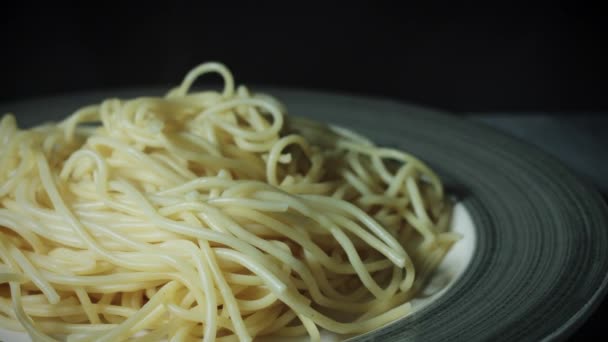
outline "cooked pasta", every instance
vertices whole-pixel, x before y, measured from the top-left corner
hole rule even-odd
[[[128,100],[112,99],[82,108],[60,122],[20,130],[13,115],[5,115],[0,122],[0,328],[25,331],[36,341],[202,340],[207,341],[248,341],[261,336],[306,336],[318,341],[322,329],[346,336],[367,332],[407,315],[412,310],[410,302],[459,236],[448,231],[451,209],[438,176],[421,161],[404,152],[375,146],[372,142],[348,130],[286,115],[284,106],[269,95],[251,93],[245,86],[235,86],[230,70],[218,63],[205,63],[190,71],[180,85],[162,97],[142,97]],[[200,75],[216,72],[224,79],[223,91],[191,91],[192,85]]]

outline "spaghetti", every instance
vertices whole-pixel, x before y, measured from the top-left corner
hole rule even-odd
[[[180,85],[163,97],[144,97],[128,100],[111,99],[81,109],[59,123],[19,130],[13,115],[5,115],[0,122],[0,328],[26,331],[34,340],[49,341],[59,338],[75,341],[160,340],[248,341],[259,336],[307,336],[318,341],[321,328],[340,334],[358,334],[378,328],[411,312],[410,302],[459,236],[448,231],[451,207],[444,196],[441,181],[425,164],[405,152],[379,147],[351,131],[285,115],[284,107],[271,96],[251,93],[245,86],[235,87],[231,73],[220,63],[205,63],[190,71]],[[214,71],[224,78],[223,91],[190,91],[196,78]]]

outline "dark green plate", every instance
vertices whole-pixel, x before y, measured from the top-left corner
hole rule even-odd
[[[475,222],[476,241],[472,259],[466,270],[442,296],[413,314],[380,330],[355,338],[359,340],[398,341],[409,340],[432,341],[510,341],[563,339],[573,332],[591,313],[605,295],[608,279],[608,210],[597,192],[576,178],[563,166],[551,157],[528,145],[484,126],[453,116],[417,107],[386,100],[277,89],[265,89],[285,103],[291,114],[305,116],[351,128],[375,140],[378,144],[400,147],[418,156],[439,171],[451,193],[458,196]],[[19,122],[25,125],[64,117],[82,105],[97,102],[106,97],[160,94],[159,90],[141,89],[75,94],[0,105],[0,114],[9,111],[16,113]]]

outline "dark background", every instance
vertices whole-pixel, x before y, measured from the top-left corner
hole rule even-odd
[[[574,112],[607,112],[608,74],[604,10],[584,2],[528,2],[524,4],[508,1],[464,5],[448,2],[423,5],[369,4],[304,4],[265,5],[258,1],[253,4],[224,6],[199,2],[194,6],[181,1],[154,6],[152,2],[93,5],[84,2],[71,6],[54,3],[45,8],[24,1],[19,5],[5,5],[0,22],[0,76],[0,101],[81,90],[142,85],[176,85],[190,68],[203,61],[218,60],[228,64],[240,82],[327,90],[390,97],[455,112],[517,111]]]
[[[607,22],[605,13],[600,7],[584,2],[518,2],[506,1],[464,5],[452,2],[399,5],[389,3],[334,5],[326,3],[300,5],[286,1],[282,7],[257,2],[247,5],[232,3],[228,6],[202,2],[193,5],[178,1],[155,6],[153,2],[92,5],[84,2],[71,6],[54,3],[45,7],[24,1],[19,4],[3,5],[0,12],[0,102],[79,91],[136,86],[175,86],[190,68],[204,61],[215,60],[224,62],[234,73],[238,83],[280,86],[388,97],[458,113],[507,113],[521,116],[534,112],[553,117],[608,116],[608,54],[605,50]],[[606,303],[575,336],[574,340],[603,334],[603,316],[607,310]]]

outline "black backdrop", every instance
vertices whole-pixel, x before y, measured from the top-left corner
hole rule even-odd
[[[232,68],[239,82],[326,90],[391,97],[455,112],[516,111],[581,112],[600,112],[608,110],[607,90],[608,70],[606,63],[604,25],[601,10],[587,4],[564,4],[559,2],[518,4],[510,1],[494,2],[490,5],[465,5],[446,2],[442,5],[348,4],[285,4],[279,7],[253,2],[248,5],[197,2],[196,6],[179,1],[153,6],[153,2],[91,5],[84,1],[74,6],[54,4],[42,8],[24,1],[19,5],[4,5],[0,22],[0,101],[81,90],[128,86],[176,84],[187,70],[202,61],[220,60]]]

